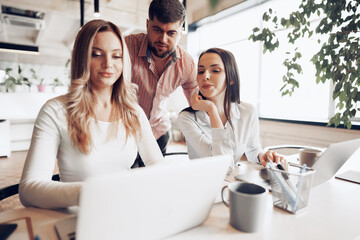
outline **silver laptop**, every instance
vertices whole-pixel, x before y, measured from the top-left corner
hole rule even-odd
[[[323,152],[319,158],[312,167],[316,172],[314,177],[312,187],[317,186],[327,181],[332,178],[343,165],[355,152],[360,146],[360,139],[356,139],[337,143],[330,144],[327,149]]]
[[[342,142],[330,144],[311,168],[316,171],[313,180],[312,187],[317,186],[331,179],[343,165],[354,153],[360,146],[360,139],[355,139]],[[254,171],[249,173],[236,176],[235,177],[236,180],[251,182],[255,183],[264,187],[271,190],[271,187],[269,179],[270,178],[266,168],[259,171]],[[296,157],[292,159],[288,159],[289,162],[295,163],[297,162]]]
[[[125,173],[89,178],[83,188],[80,199],[80,206],[77,220],[76,235],[76,240],[89,239],[161,239],[197,226],[205,221],[222,186],[231,160],[231,156],[218,156],[170,164],[165,164],[133,170]],[[59,222],[55,227],[58,233],[62,232],[63,236],[69,235],[58,229],[63,222]]]

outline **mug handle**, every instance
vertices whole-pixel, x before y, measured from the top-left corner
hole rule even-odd
[[[221,195],[222,201],[225,205],[225,206],[229,207],[229,201],[224,199],[224,195],[223,197],[224,191],[227,187],[228,189],[228,186],[224,186],[221,191]]]

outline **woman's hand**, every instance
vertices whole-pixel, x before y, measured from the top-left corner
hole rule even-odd
[[[210,120],[210,124],[212,128],[219,128],[223,129],[224,127],[217,109],[215,104],[212,101],[204,99],[199,95],[198,96],[198,91],[197,93],[191,96],[191,107],[195,110],[206,111],[209,116]]]
[[[197,93],[191,96],[191,107],[195,110],[199,110],[208,112],[212,109],[211,108],[215,107],[215,106],[212,102],[208,100],[205,100]]]
[[[278,155],[276,152],[268,150],[265,154],[259,155],[259,159],[262,166],[266,167],[266,163],[270,161],[276,163],[276,164],[281,163],[279,162],[285,158],[283,157]]]

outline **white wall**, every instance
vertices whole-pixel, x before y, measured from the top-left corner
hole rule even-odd
[[[44,78],[43,84],[47,85],[51,85],[56,77],[62,84],[68,85],[70,81],[69,76],[68,68],[65,67],[66,61],[63,66],[45,65],[33,64],[29,64],[14,62],[10,62],[0,61],[0,70],[4,70],[7,68],[12,68],[10,74],[16,78],[18,75],[18,66],[20,66],[22,70],[22,75],[28,78],[34,85],[38,85],[40,78]],[[33,79],[33,75],[30,69],[33,69],[39,79],[38,80]],[[0,78],[0,83],[2,80]]]
[[[10,124],[10,131],[11,151],[16,151],[27,150],[30,145],[30,141],[32,134],[33,127],[38,113],[43,104],[49,99],[57,96],[60,94],[52,93],[0,93],[0,119],[9,120]]]

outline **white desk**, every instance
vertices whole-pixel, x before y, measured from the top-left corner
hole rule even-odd
[[[237,231],[228,224],[229,218],[229,210],[222,204],[216,204],[213,208],[210,216],[204,224],[191,230],[168,239],[174,240],[181,239],[272,239],[276,240],[283,239],[328,239],[340,240],[360,238],[360,185],[335,179],[331,179],[333,180],[313,189],[312,188],[308,205],[305,211],[296,215],[291,214],[280,209],[271,207],[268,209],[265,227],[261,232],[255,233],[246,233]],[[272,205],[272,200],[270,196],[268,204]]]
[[[221,203],[215,204],[208,218],[205,223],[195,228],[168,238],[172,240],[201,239],[274,239],[320,239],[335,240],[360,239],[360,185],[332,178],[334,179],[312,189],[307,208],[302,212],[294,215],[277,208],[272,207],[272,199],[270,193],[268,200],[268,208],[265,214],[266,218],[264,229],[257,233],[245,233],[236,230],[229,225],[229,210]],[[0,223],[8,221],[15,218],[26,217],[31,217],[34,233],[38,235],[41,240],[48,240],[57,239],[56,233],[54,229],[54,224],[57,220],[73,216],[75,209],[71,209],[66,212],[46,210],[42,209],[29,208],[27,209],[19,209],[0,213]],[[354,169],[360,172],[360,151],[358,150],[339,172],[342,172],[348,169]],[[246,171],[252,170],[253,166],[246,166]]]

